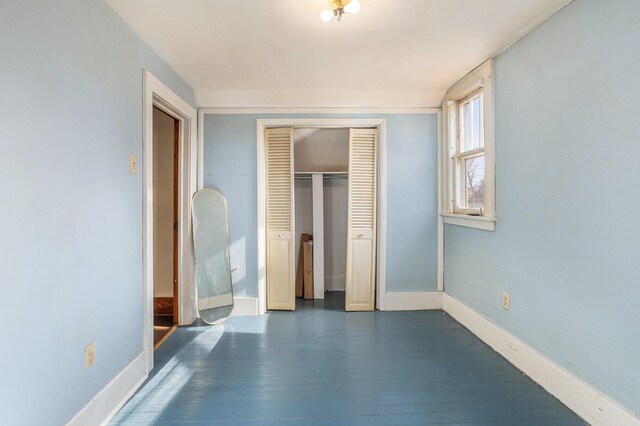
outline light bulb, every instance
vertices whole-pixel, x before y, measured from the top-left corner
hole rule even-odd
[[[321,11],[320,17],[323,22],[328,22],[332,20],[334,16],[334,14],[333,10],[329,9],[325,9]]]
[[[352,0],[344,9],[345,12],[353,14],[357,14],[359,11],[361,6],[359,0]]]

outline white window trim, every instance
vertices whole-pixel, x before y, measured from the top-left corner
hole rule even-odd
[[[443,104],[443,130],[442,171],[443,195],[441,215],[445,224],[449,224],[487,230],[494,231],[496,222],[495,203],[495,152],[494,113],[493,66],[493,59],[489,59],[450,88],[445,97]],[[455,119],[458,113],[456,104],[481,88],[484,92],[484,143],[485,165],[485,208],[482,216],[474,216],[466,214],[455,214],[454,209],[454,198],[455,194],[453,174],[455,170],[453,157],[457,149],[457,125]],[[454,131],[450,131],[452,124]]]

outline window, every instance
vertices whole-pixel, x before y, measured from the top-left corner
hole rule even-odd
[[[443,107],[446,114],[446,130],[443,171],[444,175],[443,183],[444,205],[443,213],[445,223],[491,230],[495,230],[495,219],[493,141],[492,64],[491,60],[486,62],[456,84],[448,91]]]

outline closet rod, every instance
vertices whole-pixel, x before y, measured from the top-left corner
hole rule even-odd
[[[323,179],[346,179],[348,178],[348,174],[339,174],[341,175],[336,174],[332,174],[330,175],[323,175]],[[312,179],[312,175],[297,175],[296,174],[295,179]]]
[[[324,179],[331,178],[348,178],[348,171],[335,171],[333,172],[295,172],[294,174],[296,178],[311,178],[315,174],[322,174]]]
[[[325,175],[348,174],[348,170],[343,170],[345,171],[326,171],[322,172],[304,171],[298,171],[294,172],[294,174],[299,175],[306,175],[321,174]]]

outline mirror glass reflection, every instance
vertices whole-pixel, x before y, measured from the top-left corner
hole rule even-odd
[[[197,304],[200,317],[205,323],[212,324],[218,322],[228,317],[233,307],[233,297],[229,245],[228,216],[226,199],[218,190],[206,188],[199,191],[194,195],[192,208],[193,220],[194,246],[196,266],[197,298]]]

